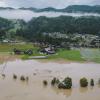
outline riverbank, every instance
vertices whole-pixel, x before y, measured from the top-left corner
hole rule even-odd
[[[17,59],[21,59],[16,55],[12,55],[8,53],[4,53],[6,52],[2,53],[4,52],[0,53],[0,64],[5,63],[3,62],[13,61]]]

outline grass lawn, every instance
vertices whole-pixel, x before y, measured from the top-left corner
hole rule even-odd
[[[37,49],[32,47],[34,46],[31,44],[0,44],[0,52],[12,52],[14,48],[21,49],[21,50],[32,49]]]
[[[47,58],[50,59],[62,59],[72,61],[84,61],[82,58],[79,50],[70,50],[60,49],[57,53],[56,55],[52,55]]]

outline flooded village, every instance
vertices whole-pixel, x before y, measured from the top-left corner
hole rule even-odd
[[[59,100],[100,100],[100,4],[99,0],[83,0],[85,1],[79,0],[43,0],[0,0],[0,100]]]
[[[86,53],[92,51],[91,55],[93,56],[96,49],[87,47],[88,48],[84,48],[80,47],[81,48],[74,47],[74,50],[76,50],[80,51],[81,55],[81,59],[83,59],[80,63],[79,59],[77,60],[67,60],[67,57],[63,58],[64,55],[66,55],[66,51],[63,56],[61,56],[60,51],[61,47],[55,47],[55,45],[49,45],[42,43],[43,44],[38,43],[26,44],[26,42],[23,46],[23,44],[17,44],[11,45],[10,43],[10,53],[6,54],[5,52],[5,57],[8,57],[4,59],[3,63],[0,64],[0,88],[2,91],[0,95],[0,99],[5,100],[19,100],[23,99],[25,100],[29,99],[31,100],[35,99],[37,100],[41,100],[41,98],[45,100],[48,100],[56,98],[59,100],[67,100],[65,99],[72,100],[79,99],[83,100],[89,98],[87,99],[95,100],[93,99],[100,100],[100,95],[96,96],[100,93],[100,64],[98,63],[92,62],[91,56],[90,56]],[[71,53],[72,50],[68,48],[64,48],[65,52],[67,49],[68,54]],[[4,54],[0,54],[0,56],[4,57]],[[9,44],[7,42],[7,44],[3,44],[2,46],[7,45]],[[32,45],[30,46],[25,48],[26,45]],[[37,50],[37,44],[39,48]],[[72,54],[68,56],[73,56]],[[26,59],[23,59],[23,55],[24,57]],[[54,58],[56,59],[52,59],[52,57]],[[5,46],[3,49],[6,48]],[[96,52],[99,53],[99,51]],[[89,56],[88,58],[86,57]]]

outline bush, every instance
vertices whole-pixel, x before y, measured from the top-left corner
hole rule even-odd
[[[65,86],[64,82],[60,82],[58,85],[58,88],[61,89],[66,89],[66,84]]]
[[[56,84],[59,84],[60,80],[59,82],[59,79],[56,79]]]
[[[71,89],[72,85],[72,79],[70,77],[66,77],[68,78],[65,78],[63,82],[65,83],[66,87],[66,89]]]
[[[2,77],[5,78],[7,76],[4,74],[2,74]]]
[[[80,86],[83,87],[87,87],[88,85],[88,80],[86,78],[82,78],[81,80],[80,78]]]
[[[72,85],[72,79],[69,77],[65,78],[62,83],[61,81],[58,86],[58,88],[59,88],[62,89],[60,88],[65,89],[71,89]]]
[[[58,79],[54,77],[51,82],[51,85],[54,85],[59,83],[59,79]]]
[[[13,74],[13,78],[16,79],[17,79],[17,75]]]
[[[25,81],[25,77],[23,75],[22,77],[21,75],[20,80]]]
[[[92,78],[90,81],[90,85],[93,86],[94,86],[94,80]]]
[[[43,83],[45,86],[49,84],[48,83],[45,79],[43,82]]]

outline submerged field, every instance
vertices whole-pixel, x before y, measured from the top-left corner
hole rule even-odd
[[[94,49],[84,48],[72,50],[60,49],[55,53],[57,54],[52,55],[48,55],[40,54],[39,51],[39,47],[33,46],[33,44],[29,43],[27,44],[0,44],[0,62],[4,61],[2,59],[3,56],[3,59],[6,59],[7,56],[9,56],[8,61],[12,56],[15,57],[22,59],[28,59],[30,56],[28,55],[14,55],[13,53],[13,49],[16,48],[21,50],[25,50],[32,49],[33,51],[33,55],[30,55],[33,56],[47,56],[47,59],[44,60],[53,60],[53,61],[55,60],[60,61],[58,60],[69,61],[83,62],[86,61],[91,62],[95,62],[100,63],[100,50],[98,49]]]
[[[20,60],[16,60],[14,61],[10,61],[6,63],[6,67],[4,69],[5,63],[0,65],[0,89],[2,90],[0,93],[0,100],[56,100],[54,99],[61,100],[100,100],[100,87],[98,84],[98,80],[100,77],[100,64],[88,63],[66,63],[62,64],[53,62],[45,62],[47,63],[37,61],[35,60],[28,60],[24,61]],[[68,76],[72,78],[72,80],[73,84],[72,89],[66,90],[68,89],[62,90],[64,89],[59,89],[55,86],[51,86],[50,81],[55,77],[59,78],[61,80]],[[90,82],[90,79],[93,78],[95,82],[94,88],[93,86],[92,88],[89,84],[87,88],[81,88],[79,84],[79,80],[83,77],[85,77],[89,80],[87,81]],[[20,76],[22,75],[30,77],[29,78],[28,82],[24,81],[24,82],[20,80]],[[43,85],[43,80],[47,80],[48,81],[48,85],[46,86]],[[17,79],[13,79],[13,74],[15,74],[17,75]],[[5,74],[5,78],[1,75],[2,73]]]

